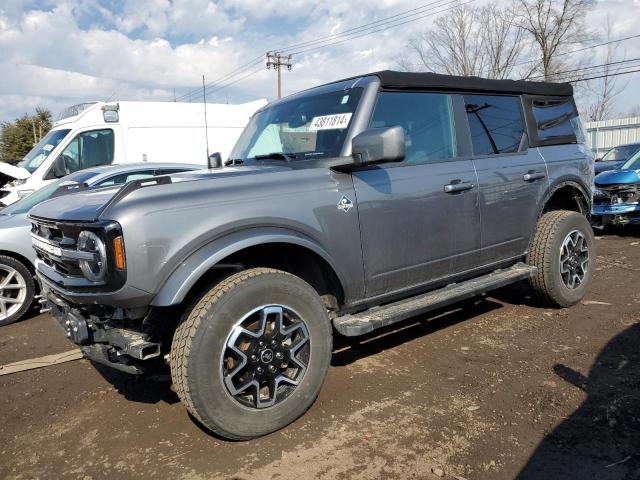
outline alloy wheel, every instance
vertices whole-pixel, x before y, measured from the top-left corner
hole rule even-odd
[[[227,391],[233,398],[244,406],[259,409],[273,406],[281,402],[291,394],[302,379],[307,369],[310,355],[309,332],[303,319],[292,309],[282,305],[266,305],[253,310],[236,323],[226,341],[221,360],[222,373]]]
[[[24,303],[27,295],[27,287],[25,279],[17,270],[7,265],[0,264],[0,321],[5,320],[20,310]]]
[[[564,238],[560,251],[560,272],[563,282],[567,288],[574,289],[582,285],[586,276],[589,266],[589,252],[586,238],[579,230],[573,230]]]

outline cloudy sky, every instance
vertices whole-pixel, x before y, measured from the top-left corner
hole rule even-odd
[[[38,106],[47,107],[56,112],[65,106],[83,101],[112,99],[171,100],[197,88],[203,73],[210,82],[246,64],[232,79],[243,79],[225,88],[211,87],[209,101],[240,102],[263,97],[274,99],[276,92],[276,75],[264,68],[264,51],[284,48],[347,30],[425,5],[425,0],[330,1],[280,0],[78,0],[55,1],[0,0],[0,120],[9,120]],[[364,72],[394,67],[409,37],[429,27],[436,13],[447,7],[446,0],[420,10],[422,18],[375,34],[295,55],[293,71],[284,73],[284,94],[290,93],[324,82]],[[612,39],[637,34],[640,15],[640,0],[600,0],[588,17],[590,28],[603,33],[607,14],[613,26]],[[627,75],[625,92],[618,100],[617,108],[623,111],[640,102],[640,74]],[[620,45],[618,56],[622,58],[640,58],[639,38]],[[589,53],[589,64],[601,63],[604,48]],[[303,45],[292,51],[309,49]],[[487,0],[474,0],[479,5]]]

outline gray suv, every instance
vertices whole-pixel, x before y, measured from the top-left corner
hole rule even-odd
[[[30,211],[38,275],[53,315],[89,359],[127,372],[140,373],[159,363],[168,362],[175,390],[190,413],[211,431],[231,439],[248,439],[280,429],[302,415],[316,399],[331,360],[333,335],[357,336],[526,278],[542,300],[555,307],[567,307],[582,299],[594,271],[594,239],[587,217],[590,211],[594,161],[584,143],[570,85],[382,71],[323,85],[274,102],[256,113],[240,137],[225,167],[130,183],[120,191],[88,192],[49,201]]]

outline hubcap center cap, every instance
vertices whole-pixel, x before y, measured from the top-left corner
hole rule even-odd
[[[266,364],[271,363],[274,357],[274,352],[270,349],[264,349],[260,354],[260,358],[261,362]]]

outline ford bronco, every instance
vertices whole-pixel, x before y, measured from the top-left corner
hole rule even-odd
[[[157,363],[168,362],[176,392],[190,413],[205,427],[228,439],[247,439],[278,430],[302,415],[317,397],[331,359],[333,335],[358,336],[524,279],[546,304],[564,308],[582,300],[594,270],[594,237],[587,217],[592,204],[593,158],[585,145],[570,85],[383,71],[318,86],[269,104],[254,115],[233,149],[225,167],[135,181],[119,189],[107,188],[49,200],[30,212],[38,273],[51,314],[89,359],[130,373],[141,373]]]

